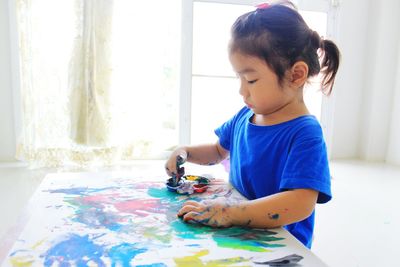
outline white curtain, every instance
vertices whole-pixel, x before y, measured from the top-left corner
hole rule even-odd
[[[124,160],[162,157],[164,152],[177,143],[177,108],[173,103],[177,102],[179,63],[180,20],[179,1],[157,1],[151,5],[145,1],[113,0],[18,0],[16,4],[20,57],[20,65],[22,120],[22,129],[17,148],[17,158],[30,162],[32,167],[51,166],[77,166],[115,164]]]
[[[75,11],[78,16],[76,25],[78,30],[74,41],[74,45],[71,62],[69,68],[70,75],[68,80],[71,91],[71,137],[79,144],[91,146],[103,146],[107,144],[110,127],[109,96],[111,73],[111,35],[113,16],[113,0],[86,0],[79,2]]]

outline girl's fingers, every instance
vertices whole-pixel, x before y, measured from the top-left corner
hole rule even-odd
[[[198,207],[203,206],[200,202],[192,200],[189,200],[185,202],[184,201],[183,206],[189,205]]]
[[[166,166],[165,165],[165,170],[168,176],[172,176],[172,174],[168,167]]]
[[[192,221],[196,222],[200,224],[212,226],[217,227],[219,226],[218,223],[210,218],[210,214],[202,212],[198,212],[192,211],[187,213],[183,216],[183,220],[186,222]]]
[[[168,161],[165,165],[165,169],[168,175],[171,176],[176,173],[176,166],[173,164],[169,164],[169,163]]]
[[[199,213],[194,211],[191,211],[187,213],[181,218],[186,222],[191,221],[200,222],[197,220],[199,220],[198,218],[200,214]]]
[[[206,200],[208,199],[202,201],[203,205],[211,205],[212,204],[212,200]]]
[[[179,165],[180,165],[186,162],[187,160],[187,152],[184,150],[175,150],[170,156],[165,164],[165,167],[164,167],[168,175],[171,176],[177,174],[177,166],[179,162]],[[179,161],[178,163],[177,161],[179,157]]]
[[[180,217],[184,216],[184,215],[194,211],[195,212],[202,212],[202,207],[192,205],[188,204],[189,205],[185,205],[178,211],[177,216]]]

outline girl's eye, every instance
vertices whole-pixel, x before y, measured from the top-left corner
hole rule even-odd
[[[258,81],[257,80],[256,78],[255,80],[246,81],[250,84],[253,84]]]

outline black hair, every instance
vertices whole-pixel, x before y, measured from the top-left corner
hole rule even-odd
[[[290,2],[285,2],[290,4],[290,6],[283,4],[272,4],[241,15],[234,23],[231,30],[231,41],[229,47],[229,53],[239,52],[264,59],[267,64],[276,74],[280,83],[283,82],[286,71],[290,69],[297,61],[304,61],[309,67],[308,77],[314,76],[321,72],[323,73],[322,86],[322,90],[326,95],[330,94],[333,86],[335,77],[339,66],[340,53],[334,42],[321,38],[318,33],[310,29],[302,17]]]

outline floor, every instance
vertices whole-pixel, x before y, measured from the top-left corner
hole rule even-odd
[[[397,256],[400,240],[400,211],[399,207],[400,199],[400,167],[377,163],[368,163],[360,161],[331,161],[332,185],[334,199],[326,204],[317,206],[315,235],[312,251],[330,266],[350,267],[395,266],[397,261]],[[55,170],[30,170],[25,167],[10,165],[0,165],[0,237],[4,236],[17,221],[19,215],[38,186],[47,173],[55,172]],[[223,175],[222,169],[215,168],[211,173],[217,173]],[[158,162],[161,173],[163,163]],[[130,166],[124,166],[122,170],[129,170]]]
[[[368,163],[356,161],[333,161],[331,165],[333,179],[332,184],[334,199],[328,203],[317,207],[317,217],[314,244],[312,250],[331,266],[372,267],[378,266],[382,267],[399,266],[397,260],[400,244],[400,167],[377,163]]]

